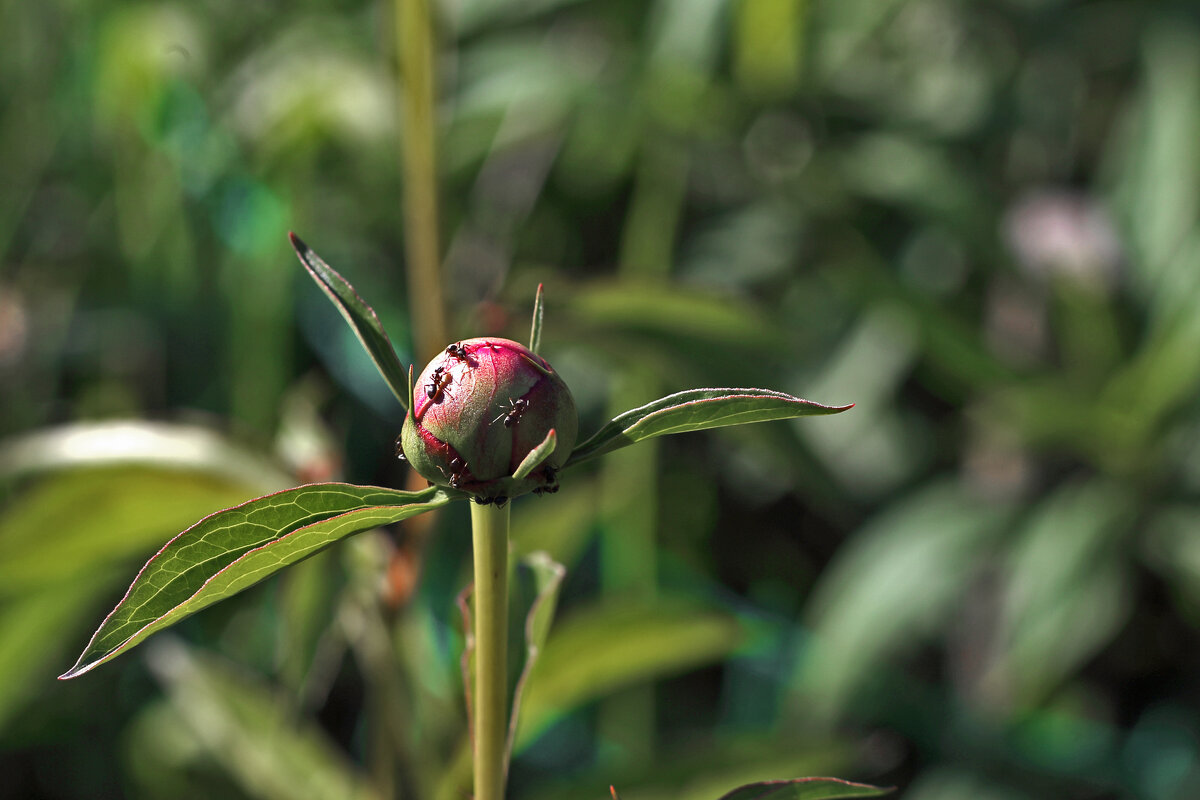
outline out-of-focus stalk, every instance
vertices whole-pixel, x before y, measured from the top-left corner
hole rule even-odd
[[[603,588],[610,596],[653,596],[656,590],[659,442],[654,441],[610,455],[603,469],[603,495],[604,533],[600,542]],[[632,202],[623,231],[618,271],[621,278],[635,284],[662,281],[668,279],[680,215],[683,207],[689,163],[684,150],[660,131],[644,145]],[[652,759],[654,747],[654,696],[652,687],[636,687],[608,698],[600,705],[599,726],[601,738],[628,752]],[[631,366],[616,378],[611,404],[612,415],[644,403],[662,394],[661,380],[650,370]]]
[[[418,362],[430,358],[449,338],[441,273],[436,152],[435,43],[429,0],[395,0],[396,39],[401,81],[401,143],[404,190],[403,201],[408,283],[415,355]]]

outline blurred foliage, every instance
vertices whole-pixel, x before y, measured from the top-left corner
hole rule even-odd
[[[1200,795],[1200,357],[1200,15],[1189,2],[1039,0],[447,0],[435,3],[446,286],[454,336],[505,334],[522,341],[536,284],[548,289],[544,351],[575,391],[585,435],[605,422],[615,395],[627,406],[691,386],[758,385],[857,408],[845,415],[668,439],[632,469],[573,471],[557,496],[518,502],[513,518],[518,551],[546,550],[567,567],[557,624],[529,685],[530,708],[512,771],[513,797],[551,797],[710,798],[755,779],[824,773],[901,786],[903,798],[1188,798]],[[66,685],[52,682],[148,555],[200,515],[286,483],[336,478],[401,487],[407,476],[392,455],[401,412],[354,338],[295,264],[284,234],[296,229],[374,304],[406,363],[413,359],[403,258],[400,108],[391,6],[354,0],[281,4],[49,2],[0,5],[0,440],[0,797],[462,797],[464,730],[455,596],[467,579],[466,519],[451,509],[433,523],[360,538],[187,622],[169,639]],[[54,436],[123,419],[125,444],[165,423],[185,436],[139,447]],[[653,503],[619,509],[612,488],[650,464]],[[651,559],[640,576],[621,578],[630,552]],[[601,700],[640,685],[639,707]],[[613,550],[624,530],[639,530],[632,552]]]

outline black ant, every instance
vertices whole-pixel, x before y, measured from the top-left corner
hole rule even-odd
[[[529,408],[529,401],[519,398],[514,400],[510,400],[511,409],[506,413],[496,417],[491,423],[494,423],[503,417],[503,424],[505,428],[510,428],[519,421],[520,416]]]
[[[543,473],[547,482],[542,486],[532,490],[534,494],[540,496],[544,494],[552,494],[557,492],[560,488],[556,478],[556,470],[549,466],[544,466]]]
[[[460,343],[450,344],[444,352],[449,356],[463,362],[469,363],[468,353],[465,347]]]
[[[464,479],[464,472],[466,468],[465,462],[461,458],[457,457],[452,458],[449,464],[448,484],[452,488],[459,489]],[[446,472],[439,466],[438,468],[445,476]]]
[[[434,402],[439,402],[453,377],[446,371],[445,367],[436,367],[431,376],[432,382],[426,386],[426,394],[428,398]]]
[[[396,456],[399,460],[403,461],[407,461],[406,457],[403,451],[402,444],[402,435],[397,437],[395,444],[395,450]]]

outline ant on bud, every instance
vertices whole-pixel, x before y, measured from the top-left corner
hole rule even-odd
[[[505,413],[498,416],[492,420],[492,424],[503,418],[503,424],[505,428],[510,428],[519,421],[520,416],[529,408],[529,401],[519,398],[514,400],[510,400],[511,409]]]
[[[446,372],[445,367],[437,367],[433,372],[431,376],[432,380],[426,387],[426,394],[428,398],[434,402],[440,402],[452,378],[450,374]]]
[[[533,493],[539,496],[546,494],[551,494],[555,493],[559,490],[559,486],[556,476],[556,470],[552,467],[547,465],[543,469],[543,473],[547,482],[543,486],[533,489]]]
[[[448,477],[448,483],[451,488],[458,489],[464,481],[464,474],[467,464],[458,456],[452,458],[449,464],[450,471]],[[447,473],[439,467],[444,475]]]
[[[464,346],[460,343],[456,343],[448,346],[445,351],[446,355],[466,363],[469,363],[468,352]]]
[[[395,444],[395,456],[401,461],[408,461],[403,451],[402,444],[402,435],[397,437]]]

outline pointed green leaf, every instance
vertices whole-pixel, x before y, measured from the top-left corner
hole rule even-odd
[[[74,678],[140,643],[144,638],[244,589],[354,533],[401,520],[449,503],[452,495],[434,488],[417,492],[331,483],[303,486],[262,497],[210,515],[175,537],[146,563],[122,599],[97,630],[74,666],[60,678]]]
[[[375,312],[357,293],[351,284],[329,266],[294,233],[288,234],[298,257],[313,278],[334,304],[351,327],[397,399],[403,406],[406,402],[406,387],[405,370]]]
[[[829,800],[835,798],[864,798],[881,796],[892,792],[893,788],[883,788],[831,778],[803,778],[790,780],[769,781],[747,785],[734,790],[721,797],[720,800]]]
[[[578,612],[556,626],[524,691],[515,746],[517,753],[547,729],[561,714],[618,689],[675,674],[725,658],[749,640],[754,632],[745,621],[723,610],[680,599],[659,596],[652,604],[638,601],[597,606]]]
[[[542,442],[535,448],[528,453],[513,473],[513,477],[517,479],[523,479],[527,477],[554,452],[557,444],[556,430],[552,428]]]
[[[506,765],[510,761],[516,736],[522,694],[528,678],[544,647],[557,606],[558,592],[566,572],[565,568],[543,552],[534,552],[520,559],[515,566],[510,586],[509,609],[509,652],[524,651],[524,657],[518,669],[510,675],[509,695],[511,711],[505,758]],[[456,600],[463,621],[465,640],[460,666],[464,688],[469,728],[474,724],[471,718],[473,706],[471,694],[475,681],[473,606],[473,583],[462,590]]]
[[[536,354],[539,353],[542,331],[544,315],[544,306],[543,285],[539,283],[535,297],[535,302],[532,321],[530,345],[529,350]]]
[[[536,552],[522,559],[516,576],[515,591],[521,593],[529,598],[525,620],[525,658],[516,685],[512,702],[506,754],[506,765],[510,760],[515,741],[523,691],[545,644],[557,607],[559,590],[566,573],[565,568],[543,552]]]
[[[827,406],[779,392],[761,389],[716,388],[689,390],[670,395],[617,416],[589,439],[576,446],[566,464],[573,465],[652,437],[733,425],[806,416],[836,414],[853,406]]]

